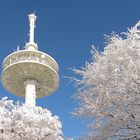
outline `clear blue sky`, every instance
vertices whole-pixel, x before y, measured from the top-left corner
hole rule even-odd
[[[68,137],[74,137],[79,136],[85,134],[87,130],[84,124],[81,120],[71,117],[70,113],[77,105],[71,97],[74,94],[75,90],[72,84],[68,84],[69,80],[63,77],[66,76],[73,76],[72,72],[67,68],[71,68],[75,67],[79,69],[82,66],[84,66],[85,60],[89,61],[91,56],[90,53],[92,43],[97,46],[98,46],[99,50],[103,50],[104,44],[104,34],[109,34],[113,31],[119,33],[125,31],[127,27],[133,26],[136,22],[140,20],[140,0],[39,0],[0,0],[0,64],[2,64],[3,59],[10,53],[19,46],[22,50],[28,39],[29,27],[27,15],[35,11],[37,16],[38,16],[36,24],[37,27],[35,31],[35,39],[39,46],[39,50],[43,51],[47,53],[53,57],[58,63],[60,68],[60,87],[53,95],[37,100],[37,105],[42,106],[51,110],[55,114],[59,116],[63,124],[63,130],[64,136]],[[5,90],[0,83],[0,98],[7,96],[15,101],[19,100],[24,101],[20,98],[12,95]]]

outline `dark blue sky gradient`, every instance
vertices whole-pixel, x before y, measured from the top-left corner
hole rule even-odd
[[[79,68],[85,64],[85,61],[90,61],[91,55],[90,56],[91,45],[93,44],[98,47],[101,52],[104,46],[104,34],[110,34],[113,30],[117,33],[121,32],[126,31],[127,27],[130,27],[136,24],[136,22],[140,20],[140,0],[39,0],[0,0],[0,63],[2,64],[3,59],[10,53],[12,53],[15,48],[19,45],[22,50],[26,42],[28,42],[28,38],[29,28],[28,19],[27,15],[35,11],[37,16],[36,28],[35,33],[35,39],[39,46],[39,50],[49,54],[57,61],[60,67],[60,87],[53,95],[37,100],[37,105],[50,109],[53,113],[59,116],[63,124],[63,128],[64,136],[75,137],[85,134],[88,131],[84,124],[81,120],[73,118],[70,113],[77,104],[71,97],[74,94],[75,90],[72,83],[68,84],[69,80],[63,77],[66,76],[73,76],[72,72],[68,69],[74,67]],[[23,102],[22,98],[16,97],[9,93],[0,85],[0,98],[7,96],[11,99],[15,101],[19,100]]]

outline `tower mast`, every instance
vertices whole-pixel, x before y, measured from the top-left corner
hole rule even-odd
[[[25,103],[26,105],[35,106],[36,104],[36,85],[37,85],[36,81],[32,79],[29,79],[24,82],[25,90]],[[28,49],[33,49],[29,47],[31,47],[35,44],[34,39],[34,32],[35,26],[36,16],[34,14],[30,14],[29,17],[29,23],[30,29],[29,34],[30,32],[29,37],[29,44],[33,44],[29,46]]]
[[[35,26],[36,16],[34,14],[30,14],[29,17],[30,29],[29,34],[30,32],[29,42],[32,44],[34,44],[34,32]]]

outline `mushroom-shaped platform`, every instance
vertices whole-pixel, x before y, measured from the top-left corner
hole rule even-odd
[[[36,97],[39,98],[46,96],[54,92],[57,88],[59,84],[58,67],[58,65],[54,59],[50,56],[44,53],[39,51],[22,50],[13,53],[6,57],[4,61],[3,62],[2,81],[3,86],[10,92],[18,96],[26,97],[25,96],[25,90],[24,83],[28,80],[32,80],[36,81]]]

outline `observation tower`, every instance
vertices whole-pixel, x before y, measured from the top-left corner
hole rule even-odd
[[[30,28],[29,37],[29,42],[25,45],[25,49],[23,50],[19,50],[19,48],[16,52],[12,53],[5,58],[3,62],[1,80],[3,85],[7,91],[8,91],[17,96],[21,96],[25,98],[25,104],[32,106],[36,106],[36,98],[40,98],[49,95],[54,92],[57,88],[59,84],[59,79],[58,72],[59,68],[57,63],[56,62],[52,57],[47,54],[40,51],[38,51],[38,46],[34,41],[34,33],[36,17],[35,14],[30,14],[29,17]]]

